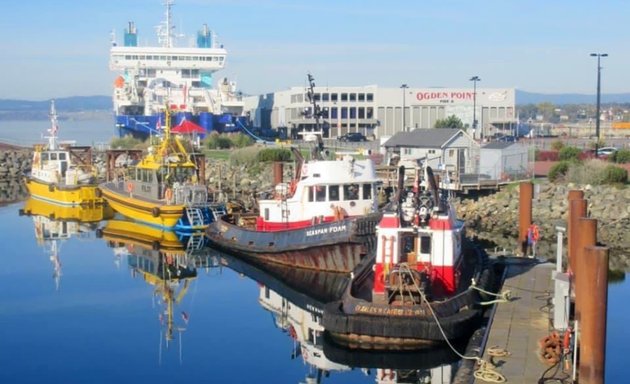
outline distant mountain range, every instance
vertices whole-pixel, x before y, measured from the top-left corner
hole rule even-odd
[[[516,90],[516,105],[535,104],[546,102],[556,105],[577,104],[596,104],[596,94],[549,94],[533,93],[520,90]],[[620,103],[630,103],[630,93],[621,93],[619,94],[601,94],[601,104]]]
[[[111,96],[74,96],[76,97],[58,98],[54,100],[59,114],[78,112],[99,110],[100,111],[112,111],[113,107]],[[516,105],[535,104],[547,102],[557,105],[576,104],[595,104],[596,96],[584,94],[547,94],[527,92],[520,90],[516,90]],[[50,108],[50,100],[38,101],[33,101],[9,99],[0,99],[0,119],[9,117],[7,115],[27,114],[35,117],[46,116]],[[601,94],[601,101],[603,104],[610,103],[630,103],[630,93],[621,93],[619,94]]]

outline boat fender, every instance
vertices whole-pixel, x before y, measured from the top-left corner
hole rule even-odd
[[[133,183],[130,181],[128,181],[126,185],[127,191],[130,193],[132,193],[134,188]]]
[[[48,188],[50,192],[54,192],[55,186],[54,184],[49,184]]]
[[[95,231],[96,238],[102,238],[103,234],[103,232],[102,228],[97,228]]]
[[[158,217],[160,215],[160,211],[159,207],[153,207],[151,211],[153,217]]]
[[[157,240],[152,242],[152,248],[155,252],[156,251],[160,249],[160,245],[159,240],[158,242]]]
[[[173,193],[171,189],[169,188],[167,188],[164,193],[164,197],[167,201],[171,201],[173,197]]]
[[[100,188],[96,188],[95,191],[95,196],[98,198],[102,197],[102,192]]]

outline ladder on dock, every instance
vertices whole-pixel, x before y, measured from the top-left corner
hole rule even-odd
[[[204,216],[202,211],[200,208],[190,207],[186,207],[186,214],[189,222],[192,227],[199,227],[205,225],[204,220]]]

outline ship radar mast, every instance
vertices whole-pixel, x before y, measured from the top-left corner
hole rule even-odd
[[[165,19],[157,28],[157,32],[159,44],[163,47],[170,48],[174,47],[174,41],[176,37],[182,37],[174,33],[175,27],[172,23],[172,11],[171,9],[174,4],[174,0],[165,0],[164,4],[166,7],[165,15]]]
[[[49,135],[48,138],[48,150],[57,150],[57,141],[58,121],[56,109],[54,100],[51,100],[50,114],[50,118],[51,126],[48,130]]]

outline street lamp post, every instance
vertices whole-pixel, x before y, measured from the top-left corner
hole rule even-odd
[[[595,157],[598,158],[598,152],[600,136],[600,110],[601,88],[601,68],[600,61],[601,57],[606,57],[609,55],[606,53],[591,53],[590,56],[597,57],[597,87],[596,110],[596,132],[595,153]]]
[[[406,103],[406,90],[409,86],[407,84],[403,84],[399,87],[402,89],[403,102],[402,109],[402,131],[406,131],[406,119],[405,115]]]
[[[470,78],[470,81],[473,81],[473,122],[472,126],[473,132],[473,136],[476,132],[477,125],[476,114],[476,82],[481,80],[478,76],[474,76]],[[481,141],[482,140],[483,142],[483,128],[480,134]]]

